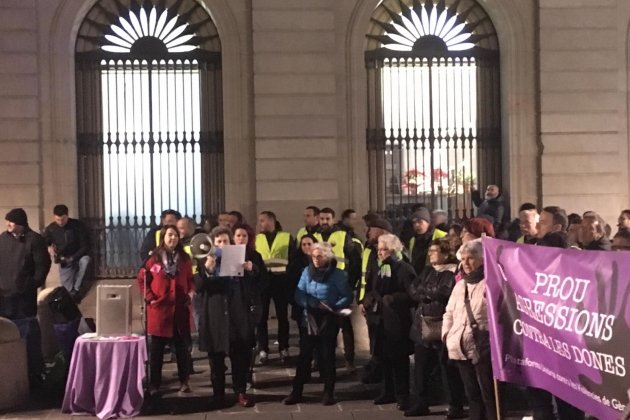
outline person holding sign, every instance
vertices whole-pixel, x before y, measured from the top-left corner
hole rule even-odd
[[[484,278],[483,251],[481,240],[474,240],[463,244],[460,250],[463,280],[456,284],[449,300],[443,317],[442,336],[442,341],[446,343],[449,358],[456,361],[462,378],[469,403],[469,416],[471,420],[497,419],[488,330],[487,307],[485,294],[486,282]]]
[[[221,276],[222,253],[218,251],[231,245],[233,241],[231,229],[217,226],[210,234],[216,251],[207,256],[200,264],[196,279],[197,291],[201,299],[201,308],[199,332],[199,350],[207,352],[210,363],[214,398],[213,403],[216,408],[226,407],[225,394],[225,358],[228,354],[231,360],[233,388],[238,397],[238,403],[244,407],[251,407],[254,403],[246,394],[247,379],[255,341],[254,337],[256,302],[260,294],[252,261],[241,261],[244,271],[244,276]]]
[[[284,404],[291,405],[299,403],[302,399],[303,388],[310,376],[311,364],[314,350],[317,349],[320,373],[324,383],[324,394],[322,400],[322,405],[331,405],[335,403],[334,395],[335,377],[335,358],[336,338],[339,328],[339,316],[348,316],[351,312],[349,308],[353,296],[344,271],[337,268],[337,262],[334,258],[332,247],[328,242],[312,244],[311,261],[308,267],[304,269],[295,293],[296,303],[303,309],[300,325],[300,351],[292,391],[288,397],[284,399]]]

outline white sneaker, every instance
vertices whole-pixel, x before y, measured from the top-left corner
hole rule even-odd
[[[268,354],[266,351],[262,350],[259,353],[259,363],[260,361],[261,365],[265,365],[268,361]]]

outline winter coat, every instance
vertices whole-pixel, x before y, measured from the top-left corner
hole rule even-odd
[[[491,219],[496,231],[500,225],[504,222],[505,209],[505,205],[501,196],[493,199],[482,199],[480,191],[474,190],[472,196],[473,203],[477,206],[477,211],[476,213],[477,217],[483,216],[487,216]]]
[[[610,239],[606,237],[602,237],[601,239],[595,240],[584,246],[583,250],[591,250],[610,251],[612,245]]]
[[[291,259],[290,257],[289,265],[287,267],[287,276],[289,285],[288,289],[289,293],[289,301],[291,304],[291,319],[299,322],[301,318],[303,308],[296,304],[295,299],[295,292],[305,268],[309,266],[311,259],[309,255],[305,255],[299,248]]]
[[[200,299],[199,330],[199,350],[211,353],[230,353],[230,343],[241,342],[253,348],[254,342],[254,328],[260,317],[261,297],[260,278],[261,268],[255,261],[251,254],[245,259],[254,262],[254,270],[246,273],[243,277],[219,277],[219,264],[211,274],[207,271],[202,261],[200,261],[198,273],[195,277],[197,292]]]
[[[137,282],[141,295],[144,296],[147,303],[147,334],[162,337],[172,337],[175,331],[180,336],[187,337],[190,333],[190,294],[195,288],[192,273],[192,263],[188,257],[180,256],[177,265],[177,274],[173,277],[167,274],[162,263],[155,256],[149,259],[138,273]],[[145,297],[145,276],[147,288]]]
[[[298,306],[303,309],[299,325],[307,329],[310,314],[311,319],[317,326],[319,335],[329,332],[336,335],[338,330],[337,325],[337,316],[326,309],[318,308],[321,301],[333,310],[348,308],[352,302],[352,291],[348,283],[346,272],[336,268],[336,261],[332,260],[324,273],[320,272],[311,264],[304,269],[295,292],[295,301]]]
[[[475,345],[467,311],[464,301],[465,297],[465,287],[467,287],[472,311],[480,330],[488,330],[487,308],[485,294],[486,280],[484,279],[476,283],[472,284],[468,283],[464,280],[457,283],[454,288],[450,297],[443,317],[442,336],[446,335],[446,345],[448,353],[450,359],[457,360],[461,360],[472,359]]]
[[[455,271],[457,268],[457,264],[446,264],[438,266],[427,266],[414,281],[410,287],[409,293],[412,299],[417,302],[417,306],[414,312],[413,324],[410,331],[410,338],[417,344],[422,343],[421,332],[421,320],[422,316],[435,317],[441,318],[444,313],[453,288],[455,284]]]
[[[37,288],[44,286],[46,278],[51,266],[51,261],[44,238],[26,226],[23,234],[16,236],[6,231],[0,235],[0,316],[12,319],[19,319],[37,316]]]
[[[410,264],[402,260],[396,260],[391,257],[383,262],[380,269],[373,278],[367,279],[365,298],[362,303],[365,309],[368,323],[377,332],[374,338],[374,351],[377,356],[393,356],[410,353],[412,349],[411,342],[408,337],[410,328],[412,323],[411,310],[413,303],[408,291],[416,276],[414,269]]]

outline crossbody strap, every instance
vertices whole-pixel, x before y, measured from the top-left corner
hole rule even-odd
[[[478,325],[473,313],[470,302],[468,288],[467,284],[465,282],[464,286],[465,290],[465,294],[464,301],[466,309],[470,324],[472,329],[475,330],[478,328]]]

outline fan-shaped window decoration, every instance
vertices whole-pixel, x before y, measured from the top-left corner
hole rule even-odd
[[[368,117],[367,142],[370,176],[370,206],[372,210],[385,214],[395,222],[404,220],[415,202],[446,210],[452,220],[473,215],[471,189],[479,184],[501,183],[500,134],[499,56],[497,36],[491,21],[481,6],[473,0],[383,0],[373,12],[365,55],[368,84]]]
[[[105,38],[111,44],[102,46],[102,50],[118,53],[129,53],[135,50],[153,50],[171,53],[186,52],[194,50],[198,46],[187,44],[196,35],[192,34],[183,35],[189,23],[177,24],[180,16],[176,15],[169,19],[168,8],[160,12],[158,17],[157,7],[151,7],[149,14],[144,8],[140,8],[138,14],[130,11],[128,21],[125,17],[119,16],[119,25],[112,23],[111,28],[115,35],[106,34]]]
[[[141,261],[139,250],[148,229],[158,224],[161,210],[173,208],[201,223],[206,217],[224,208],[224,193],[222,111],[221,46],[215,25],[201,3],[195,0],[99,0],[89,11],[79,29],[76,46],[77,112],[77,137],[79,180],[79,215],[92,229],[97,273],[100,277],[132,277]]]

